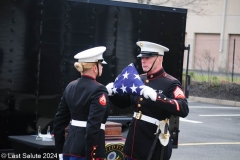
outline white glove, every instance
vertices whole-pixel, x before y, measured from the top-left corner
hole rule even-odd
[[[59,160],[63,160],[63,154],[59,154]]]
[[[152,88],[148,86],[144,86],[146,85],[138,87],[142,89],[140,92],[140,95],[143,95],[146,99],[150,98],[152,101],[156,101],[157,95],[156,91]]]
[[[113,92],[112,89],[114,87],[113,84],[115,83],[112,82],[106,85],[106,86],[108,93],[109,96],[111,96]]]

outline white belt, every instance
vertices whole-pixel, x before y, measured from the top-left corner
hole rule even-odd
[[[133,117],[137,119],[141,120],[154,124],[158,126],[160,121],[157,119],[144,115],[140,112],[139,113],[135,112],[134,113]]]
[[[87,126],[87,122],[85,121],[71,120],[71,124],[72,126],[85,127]],[[101,125],[100,129],[106,130],[105,129],[105,124],[101,123]]]

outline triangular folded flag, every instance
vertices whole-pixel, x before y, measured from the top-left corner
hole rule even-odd
[[[125,94],[138,95],[139,97],[141,89],[139,87],[143,85],[144,85],[133,63],[132,63],[127,66],[127,67],[122,70],[121,74],[119,74],[115,80],[113,89],[113,93],[116,94]]]

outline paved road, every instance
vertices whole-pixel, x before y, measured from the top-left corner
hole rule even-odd
[[[180,119],[180,124],[179,145],[178,149],[173,149],[173,152],[171,160],[240,160],[240,107],[235,107],[220,105],[210,104],[206,104],[198,102],[189,102],[190,112],[187,118],[183,119]]]

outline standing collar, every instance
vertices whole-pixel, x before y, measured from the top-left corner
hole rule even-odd
[[[84,78],[95,80],[97,80],[91,76],[82,74],[81,77]]]
[[[151,74],[147,73],[147,78],[149,79],[153,79],[160,76],[165,75],[165,72],[163,68],[162,68],[156,72]]]

